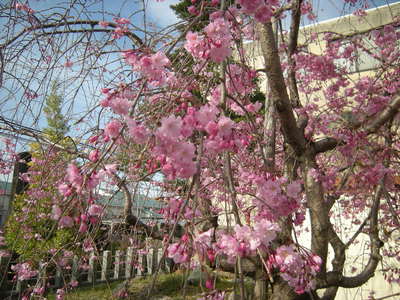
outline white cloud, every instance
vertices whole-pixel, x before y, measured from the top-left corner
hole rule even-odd
[[[147,13],[150,20],[160,26],[163,27],[173,24],[179,21],[176,16],[174,12],[170,7],[170,5],[176,4],[180,1],[178,0],[167,0],[161,1],[153,0],[149,0],[147,3]]]

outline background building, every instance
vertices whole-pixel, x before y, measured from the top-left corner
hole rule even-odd
[[[4,181],[0,181],[0,228],[2,228],[3,227],[8,216],[9,215],[11,198],[11,187],[12,183],[10,182]]]

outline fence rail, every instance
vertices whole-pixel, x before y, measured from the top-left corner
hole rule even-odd
[[[168,273],[171,271],[172,263],[170,259],[162,259],[163,249],[154,248],[148,250],[147,254],[142,254],[135,251],[133,247],[129,247],[126,251],[120,250],[114,252],[104,251],[96,255],[93,251],[88,258],[72,256],[66,264],[43,264],[36,276],[27,280],[18,280],[15,272],[11,271],[11,257],[0,257],[0,299],[6,296],[22,294],[27,289],[45,285],[48,288],[57,288],[78,282],[79,285],[92,284],[116,280],[132,278],[136,276],[141,276],[150,275],[154,273],[158,265],[160,265],[160,270]]]

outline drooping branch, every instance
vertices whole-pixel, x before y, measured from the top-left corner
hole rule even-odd
[[[99,25],[99,21],[95,20],[82,20],[68,21],[60,20],[60,22],[48,23],[41,23],[33,26],[27,27],[10,39],[4,43],[0,45],[0,50],[5,48],[9,46],[24,35],[28,33],[40,30],[53,28],[66,27],[64,34],[69,32],[69,26],[80,25],[90,25],[91,28],[84,29],[88,32],[92,31],[94,26]],[[141,38],[135,34],[129,31],[124,34],[133,41],[133,43],[140,47],[145,46]],[[112,22],[108,22],[106,26],[113,28],[117,28],[118,26],[117,24]],[[104,29],[106,32],[110,30]],[[73,33],[73,30],[70,31]]]

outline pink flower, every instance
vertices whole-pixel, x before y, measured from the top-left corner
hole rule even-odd
[[[38,295],[43,295],[43,294],[45,290],[45,288],[43,287],[35,287],[33,290],[33,294]]]
[[[180,136],[183,123],[181,117],[170,116],[161,120],[161,126],[157,131],[159,135],[174,139],[178,138]]]
[[[58,220],[61,216],[62,212],[59,206],[57,205],[53,205],[52,208],[51,218],[54,220]]]
[[[117,120],[111,120],[106,126],[104,130],[105,135],[111,138],[117,138],[119,135],[122,128],[122,123]]]
[[[74,220],[69,216],[64,216],[59,220],[59,224],[60,228],[69,228],[73,226],[74,224]]]
[[[218,135],[220,135],[222,137],[226,138],[230,136],[235,123],[230,119],[230,118],[222,116],[218,122]]]
[[[27,263],[21,263],[23,264],[19,264],[13,265],[12,264],[11,269],[17,273],[17,276],[18,280],[22,280],[21,281],[29,279],[37,275],[37,271],[35,271],[31,269],[31,265]]]
[[[116,164],[108,164],[104,166],[105,170],[107,175],[111,176],[117,172],[118,165]]]
[[[64,64],[65,67],[67,68],[71,68],[73,66],[73,62],[69,60],[67,60]]]
[[[79,230],[78,229],[79,233],[83,233],[87,232],[88,227],[87,224],[82,222],[80,225]]]
[[[59,193],[65,197],[67,197],[71,195],[72,193],[71,187],[68,185],[64,183],[65,184],[62,184],[58,185],[58,189]]]
[[[125,18],[114,18],[114,20],[117,24],[122,25],[130,24],[130,20],[129,20]]]
[[[168,252],[168,257],[173,259],[175,263],[184,263],[188,261],[189,259],[188,249],[187,249],[186,245],[182,242],[178,243],[174,243],[169,245],[167,250]]]
[[[88,212],[88,214],[91,216],[100,216],[103,212],[103,207],[99,205],[93,204],[89,207]]]
[[[197,15],[199,13],[196,7],[197,6],[192,5],[188,7],[187,10],[191,15]]]
[[[109,100],[109,105],[116,114],[119,114],[124,116],[128,115],[130,109],[132,105],[132,104],[127,98],[117,97],[113,97],[110,102]]]
[[[63,289],[57,289],[56,294],[56,300],[63,300],[65,296],[65,290]]]
[[[137,123],[137,122],[131,119],[127,121],[128,125],[129,131],[130,136],[134,139],[134,141],[140,144],[145,144],[150,136],[150,133],[146,127]]]
[[[301,191],[301,184],[297,181],[290,183],[287,187],[286,192],[289,197],[296,198],[298,197]]]
[[[78,167],[73,163],[70,163],[67,168],[67,177],[68,181],[75,187],[78,188],[82,185],[83,181],[83,178]]]
[[[83,243],[83,250],[86,252],[90,252],[94,250],[94,246],[93,241],[89,239],[85,239]]]
[[[114,39],[118,39],[122,37],[129,31],[126,27],[121,27],[119,26],[115,28],[112,36]]]
[[[15,4],[15,9],[17,10],[24,11],[29,14],[33,14],[35,11],[28,6],[29,5],[18,3]]]
[[[92,150],[89,154],[89,160],[93,162],[96,162],[99,158],[100,154],[99,150],[95,149],[96,150]]]
[[[159,69],[167,66],[170,65],[170,62],[166,55],[163,52],[159,51],[157,53],[151,56],[152,67],[156,69]]]
[[[205,285],[206,288],[212,290],[214,289],[214,283],[212,279],[207,279]]]
[[[99,21],[98,25],[99,23],[99,27],[100,26],[104,28],[105,28],[110,24],[107,22],[103,21]]]

